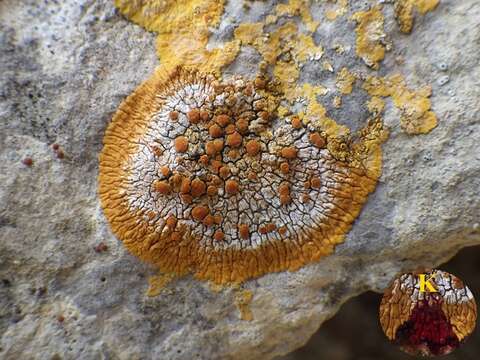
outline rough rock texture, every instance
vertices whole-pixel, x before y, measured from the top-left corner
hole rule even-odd
[[[462,247],[480,243],[480,196],[480,153],[478,149],[480,125],[480,70],[478,64],[480,49],[480,4],[475,0],[443,0],[435,11],[417,18],[412,36],[401,34],[391,17],[386,17],[386,31],[395,43],[380,67],[380,73],[401,72],[412,86],[433,85],[432,105],[440,124],[428,135],[410,136],[400,129],[397,110],[387,101],[385,122],[392,132],[384,146],[383,176],[346,240],[331,257],[292,273],[271,274],[243,284],[254,294],[250,307],[254,320],[242,321],[235,303],[236,289],[213,292],[208,285],[188,277],[171,282],[159,296],[147,297],[148,277],[157,272],[127,253],[109,229],[96,196],[98,160],[104,129],[121,101],[158,66],[154,45],[155,36],[119,16],[111,1],[75,0],[62,1],[2,0],[0,10],[0,358],[65,359],[111,358],[116,359],[269,359],[303,345],[324,320],[332,316],[345,300],[368,289],[383,290],[398,271],[442,263]],[[343,111],[332,109],[332,117],[352,122],[364,118],[360,91],[345,100]],[[230,37],[228,21],[241,15],[241,2],[230,2],[215,38]],[[227,70],[247,73],[257,55],[243,52],[244,69],[238,61]],[[318,39],[341,37],[331,25],[315,35]],[[21,162],[28,156],[34,161],[30,167]],[[302,76],[315,77],[307,68]],[[61,146],[56,152],[51,147],[54,142]],[[404,62],[394,62],[400,54]],[[386,13],[394,11],[386,4]],[[97,247],[102,241],[107,248]]]

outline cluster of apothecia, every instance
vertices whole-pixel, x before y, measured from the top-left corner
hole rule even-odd
[[[341,242],[376,183],[362,169],[335,158],[328,149],[328,137],[319,129],[303,123],[296,117],[281,119],[275,116],[275,103],[266,89],[267,83],[262,77],[250,82],[238,77],[224,84],[212,76],[178,68],[166,77],[157,73],[138,88],[121,106],[107,130],[101,155],[99,187],[103,208],[113,230],[133,253],[157,265],[164,271],[179,273],[193,272],[197,277],[220,283],[238,282],[273,271],[292,270],[331,253],[335,244]]]

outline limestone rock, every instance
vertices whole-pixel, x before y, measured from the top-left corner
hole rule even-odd
[[[390,128],[390,137],[383,146],[383,175],[344,243],[336,247],[335,254],[295,272],[274,273],[244,283],[242,289],[252,293],[238,301],[239,289],[212,290],[209,284],[187,277],[173,280],[156,296],[147,296],[148,279],[157,274],[155,269],[129,254],[112,234],[100,208],[97,192],[98,157],[104,131],[119,103],[156,68],[155,35],[124,19],[109,0],[52,1],[2,0],[0,10],[0,358],[63,359],[267,359],[287,353],[306,342],[323,321],[334,315],[344,301],[368,289],[381,291],[398,272],[424,266],[437,266],[455,254],[460,248],[480,243],[480,152],[478,148],[480,127],[480,69],[478,65],[480,4],[474,0],[443,0],[433,12],[416,17],[412,35],[401,34],[395,22],[391,4],[384,4],[385,32],[394,45],[380,64],[381,75],[400,72],[412,87],[432,86],[431,104],[439,125],[426,135],[409,135],[399,126],[400,111],[387,99],[384,122]],[[313,38],[322,44],[335,71],[346,66],[359,72],[366,65],[354,55],[336,61],[337,43],[354,43],[355,24],[346,14],[331,23],[322,18]],[[271,2],[253,2],[248,13],[239,1],[230,1],[212,38],[212,45],[230,39],[237,23],[259,21],[272,6]],[[356,130],[367,117],[364,102],[369,98],[362,89],[354,89],[351,95],[342,97],[342,106],[325,105],[330,116]],[[252,75],[260,56],[248,46],[224,72]],[[309,62],[302,70],[301,79],[329,85],[333,92],[321,100],[329,105],[335,94],[335,73],[330,78]],[[367,1],[348,11],[364,11]],[[327,5],[315,2],[318,14]],[[21,162],[27,157],[33,159],[30,167]]]

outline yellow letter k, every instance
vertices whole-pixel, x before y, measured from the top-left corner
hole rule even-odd
[[[426,287],[428,292],[437,292],[439,291],[435,288],[434,283],[430,282],[432,281],[432,278],[431,277],[427,277],[426,274],[419,274],[420,286],[420,292],[425,292],[427,290],[425,289]]]

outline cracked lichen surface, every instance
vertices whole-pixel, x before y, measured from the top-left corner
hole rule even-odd
[[[426,291],[420,291],[420,282],[419,273],[412,273],[404,274],[394,280],[385,293],[380,306],[380,323],[385,333],[390,340],[395,341],[401,327],[408,322],[415,310],[426,311],[430,308],[438,305],[445,318],[458,341],[462,341],[474,331],[477,314],[476,304],[471,291],[455,276],[440,270],[425,271],[426,279],[430,278],[436,292]]]
[[[273,271],[294,270],[331,253],[335,245],[342,242],[381,173],[382,158],[381,145],[389,133],[383,127],[384,98],[391,98],[401,113],[401,128],[409,134],[425,134],[436,126],[436,116],[431,110],[427,86],[418,91],[410,89],[401,75],[381,77],[375,76],[391,46],[385,38],[383,6],[378,5],[356,12],[343,0],[329,2],[321,21],[311,13],[311,1],[293,0],[271,6],[260,21],[236,23],[229,37],[218,40],[211,36],[221,24],[225,3],[208,0],[192,0],[183,2],[148,0],[129,1],[115,0],[115,4],[128,19],[157,34],[157,53],[161,63],[160,69],[124,102],[107,131],[101,165],[100,187],[103,206],[114,231],[132,252],[158,265],[162,270],[179,274],[193,272],[197,277],[220,283],[240,282]],[[332,64],[332,58],[324,59],[326,46],[314,36],[323,22],[346,21],[355,25],[355,52],[369,72],[361,73],[346,66],[337,69]],[[362,87],[371,98],[364,104],[372,117],[355,133],[347,126],[331,117],[322,99],[334,90],[337,94],[327,103],[340,110],[345,98],[356,94]],[[238,78],[222,82],[222,73],[245,48],[254,49],[261,58],[256,74],[249,74],[254,81]],[[302,80],[303,67],[318,62],[325,73],[336,76],[336,91],[323,84]],[[339,43],[333,46],[338,57],[345,56],[350,45]],[[230,124],[212,126],[218,113],[229,117]],[[202,120],[192,125],[188,120],[188,111],[197,111]],[[248,112],[248,130],[240,130],[237,123],[243,119]],[[130,141],[126,152],[115,141]],[[110,190],[103,182],[122,185],[119,189]],[[239,83],[254,94],[246,96]],[[106,163],[119,155],[123,161]],[[107,179],[107,167],[116,180]],[[188,188],[200,192],[198,196],[187,192]],[[291,155],[282,154],[282,149],[289,149]],[[312,187],[311,178],[316,171],[316,178]],[[257,101],[265,108],[255,108]],[[135,131],[124,128],[129,123]],[[244,10],[252,6],[245,2]],[[131,216],[133,223],[124,221]]]
[[[103,150],[100,156],[99,192],[104,210],[114,232],[134,254],[159,266],[161,270],[178,274],[193,272],[195,276],[221,284],[238,282],[270,272],[297,269],[301,266],[331,253],[335,245],[341,242],[376,183],[376,172],[368,169],[368,157],[363,153],[373,133],[382,134],[381,124],[373,119],[363,133],[348,141],[330,137],[319,127],[312,124],[305,126],[297,117],[286,121],[275,114],[275,101],[268,97],[268,85],[258,79],[249,82],[239,78],[227,83],[218,82],[213,76],[176,68],[168,77],[157,72],[123,103],[106,131]]]

